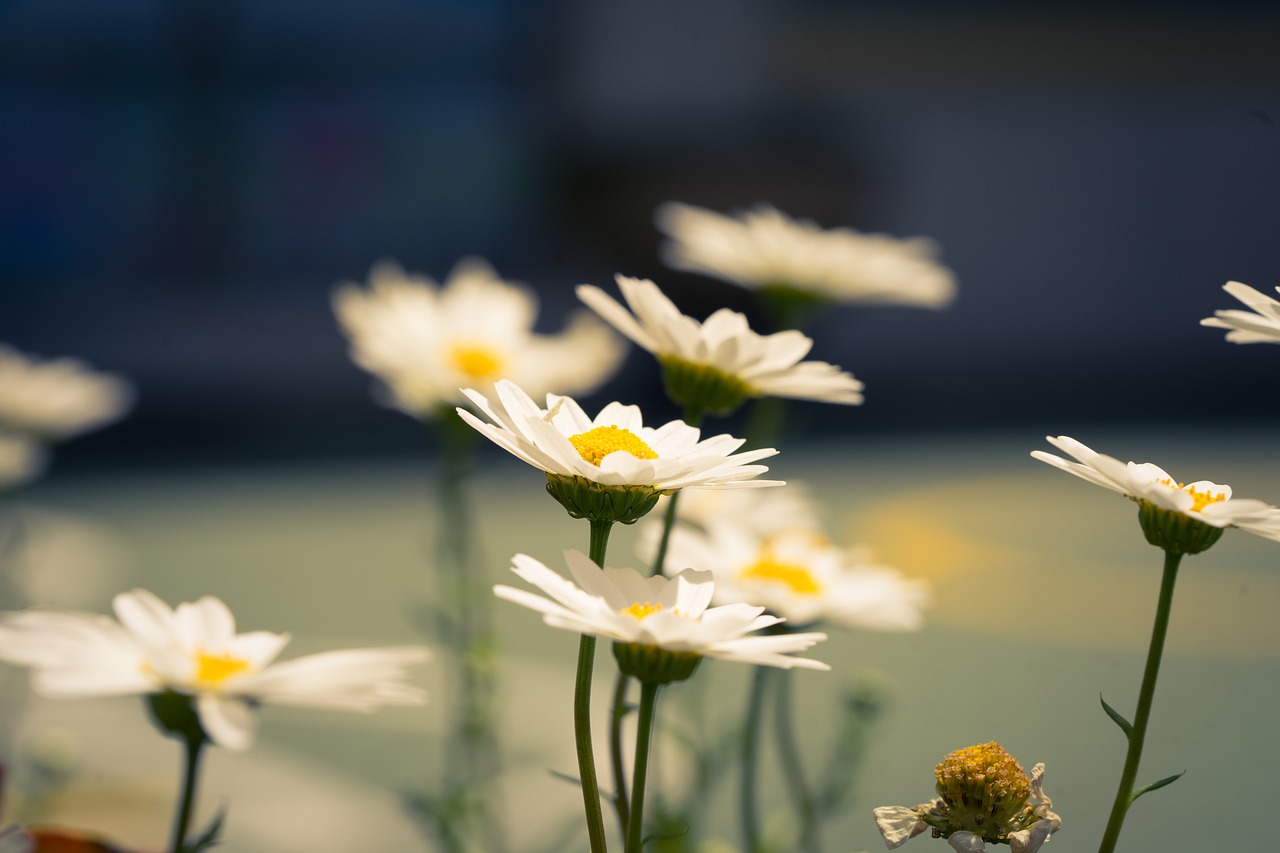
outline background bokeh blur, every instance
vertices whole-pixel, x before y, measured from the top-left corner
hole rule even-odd
[[[1275,416],[1277,400],[1256,395],[1253,375],[1274,353],[1241,353],[1195,321],[1233,303],[1218,288],[1231,278],[1268,290],[1280,280],[1280,53],[1274,46],[1280,15],[1271,4],[976,4],[749,0],[524,3],[513,0],[371,0],[367,2],[2,0],[0,21],[0,339],[43,356],[72,354],[135,379],[140,403],[127,423],[65,448],[60,466],[389,454],[421,447],[417,425],[367,404],[367,378],[348,362],[327,301],[336,281],[363,279],[374,260],[389,257],[440,280],[459,256],[478,253],[543,295],[545,328],[558,330],[578,282],[610,286],[615,271],[653,277],[697,317],[722,304],[748,309],[746,292],[659,265],[653,207],[671,198],[726,211],[764,201],[822,224],[936,238],[961,285],[951,310],[831,309],[814,329],[817,356],[843,365],[869,385],[865,408],[823,413],[820,425],[834,433],[966,430],[1013,424],[1056,433],[1093,420],[1152,423]],[[639,362],[607,395],[643,403],[657,392],[649,364]]]

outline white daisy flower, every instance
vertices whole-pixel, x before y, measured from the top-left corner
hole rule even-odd
[[[44,360],[24,354],[6,345],[0,345],[0,431],[27,435],[46,440],[61,440],[103,426],[120,418],[132,404],[133,391],[123,378],[93,371],[81,362],[70,358]]]
[[[1012,853],[1036,853],[1061,826],[1061,819],[1052,810],[1052,801],[1043,791],[1044,763],[1036,764],[1029,779],[1015,759],[995,742],[965,748],[949,754],[935,769],[939,797],[915,807],[885,806],[874,809],[877,826],[890,850],[931,828],[935,837],[944,837],[957,853],[984,853],[988,843],[1008,845]]]
[[[1205,480],[1184,484],[1177,481],[1163,469],[1151,463],[1123,463],[1112,457],[1098,453],[1069,436],[1046,437],[1049,442],[1075,459],[1071,461],[1043,451],[1031,451],[1033,457],[1090,482],[1126,496],[1139,503],[1141,520],[1149,541],[1158,547],[1189,554],[1198,553],[1213,544],[1225,528],[1237,527],[1266,538],[1280,541],[1280,510],[1260,500],[1233,498],[1231,487]]]
[[[612,401],[593,419],[571,398],[549,394],[547,408],[541,408],[516,384],[506,381],[495,382],[496,399],[491,400],[476,390],[464,388],[464,394],[486,418],[487,422],[460,407],[457,412],[466,422],[504,449],[547,474],[550,490],[563,504],[567,498],[589,500],[583,489],[597,494],[602,490],[610,492],[603,500],[616,500],[623,491],[635,495],[644,506],[637,516],[613,520],[633,521],[652,508],[659,495],[687,488],[712,489],[775,486],[782,482],[755,479],[768,470],[767,466],[750,464],[778,453],[772,447],[734,454],[745,440],[724,434],[702,439],[700,430],[676,419],[656,429],[644,426],[639,408]],[[593,512],[577,510],[565,503],[571,514],[592,518]]]
[[[1200,320],[1202,326],[1228,329],[1226,340],[1236,343],[1280,343],[1280,302],[1241,282],[1231,281],[1222,288],[1251,310],[1228,309],[1214,311],[1215,317]]]
[[[38,476],[43,469],[46,462],[46,454],[40,444],[34,440],[24,436],[7,434],[0,432],[0,491],[10,487],[20,485]]]
[[[407,275],[394,263],[381,263],[373,268],[367,289],[351,283],[339,287],[333,295],[333,309],[350,344],[351,359],[380,380],[382,402],[420,418],[434,416],[440,406],[462,403],[461,387],[491,388],[494,380],[508,378],[539,393],[588,393],[614,374],[624,354],[624,344],[614,333],[587,312],[577,312],[561,335],[542,335],[532,332],[537,312],[537,297],[522,285],[500,279],[484,260],[466,257],[456,264],[442,288],[428,277]]]
[[[925,238],[902,239],[843,228],[824,230],[812,222],[793,219],[765,204],[733,217],[670,201],[657,209],[656,225],[671,239],[662,247],[663,259],[672,268],[705,274],[750,289],[786,289],[838,301],[901,304],[935,308],[945,307],[953,298],[957,287],[952,272],[935,260],[936,246]]]
[[[762,336],[750,329],[743,313],[719,308],[702,323],[680,312],[652,281],[617,275],[615,279],[630,310],[594,286],[582,285],[577,288],[578,297],[633,342],[656,355],[663,365],[669,391],[677,402],[715,412],[730,411],[748,397],[774,396],[847,404],[863,403],[863,384],[836,366],[821,361],[801,361],[813,345],[812,339],[795,330]],[[713,373],[720,395],[707,391],[708,373]]]
[[[212,742],[234,749],[246,749],[253,741],[258,704],[269,703],[367,712],[384,705],[419,704],[425,700],[422,691],[403,682],[405,668],[427,659],[427,650],[417,647],[339,650],[274,663],[290,636],[260,631],[237,634],[233,615],[220,599],[208,597],[172,609],[152,593],[140,589],[114,597],[115,620],[98,614],[31,609],[0,616],[0,660],[31,667],[33,690],[53,698],[149,694],[170,691],[192,697],[203,729]]]
[[[824,662],[790,656],[827,638],[823,633],[794,633],[748,636],[785,620],[764,613],[764,608],[739,603],[709,608],[715,590],[711,573],[688,569],[671,578],[645,575],[631,568],[601,568],[579,551],[567,551],[565,560],[576,584],[565,579],[534,558],[522,554],[514,556],[512,571],[547,594],[549,598],[503,585],[494,586],[496,596],[542,613],[546,625],[608,639],[624,646],[650,647],[688,656],[693,665],[703,657],[785,668],[830,669]]]
[[[679,501],[678,524],[705,531],[714,523],[731,518],[738,526],[754,531],[760,538],[795,529],[818,531],[821,527],[816,506],[806,484],[789,480],[786,488],[761,490],[696,490],[683,494]],[[660,512],[668,498],[663,498],[656,509]]]
[[[926,581],[906,578],[898,569],[871,562],[863,552],[845,550],[833,544],[816,530],[794,528],[764,536],[732,519],[717,519],[701,531],[681,523],[672,531],[667,560],[667,566],[695,565],[710,570],[715,578],[715,603],[744,602],[758,604],[798,625],[827,620],[851,628],[890,631],[908,631],[920,629],[929,593]]]

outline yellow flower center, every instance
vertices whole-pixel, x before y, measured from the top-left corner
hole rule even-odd
[[[450,356],[455,367],[468,376],[475,379],[485,379],[496,378],[502,373],[503,361],[492,349],[481,345],[471,344],[454,344],[450,349]]]
[[[754,581],[758,580],[781,583],[788,587],[795,593],[801,595],[819,595],[823,589],[811,572],[801,565],[777,560],[766,550],[756,562],[740,572],[739,579],[745,581]]]
[[[633,617],[638,620],[642,620],[653,614],[662,610],[662,605],[649,602],[635,602],[619,612]]]
[[[570,442],[585,461],[598,466],[605,457],[616,451],[624,451],[640,459],[653,459],[659,456],[644,441],[628,430],[615,426],[610,425],[597,427],[569,438]]]
[[[1157,481],[1174,489],[1183,491],[1190,495],[1194,502],[1189,511],[1199,512],[1209,505],[1226,500],[1225,495],[1203,492],[1168,479],[1164,479]]]
[[[1019,810],[1030,795],[1030,782],[1019,763],[994,741],[984,744],[972,746],[950,753],[935,769],[938,793],[951,805],[984,806],[997,814]]]
[[[200,650],[196,655],[197,669],[195,677],[197,682],[214,685],[219,684],[231,677],[251,669],[251,664],[245,660],[226,653],[212,655]]]

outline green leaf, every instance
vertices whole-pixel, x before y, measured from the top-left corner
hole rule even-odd
[[[1100,693],[1099,697],[1102,707],[1107,715],[1120,727],[1127,737],[1131,735],[1133,727],[1129,721],[1108,704]]]
[[[1172,783],[1183,776],[1186,770],[1164,778],[1144,786],[1135,790],[1131,796],[1130,803],[1134,802],[1143,795],[1150,792],[1166,786]]]
[[[205,831],[195,840],[182,845],[182,853],[199,853],[220,843],[220,835],[226,815],[225,805],[218,813]]]

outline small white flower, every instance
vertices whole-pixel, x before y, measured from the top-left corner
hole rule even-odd
[[[0,432],[0,491],[10,487],[20,485],[38,476],[43,469],[46,462],[46,455],[41,445],[36,441],[24,436],[7,434]]]
[[[105,425],[122,417],[132,403],[133,394],[128,382],[116,376],[95,372],[78,360],[67,358],[44,360],[23,354],[6,345],[0,345],[0,432],[18,433],[46,440],[61,440]]]
[[[764,613],[764,608],[741,604],[708,607],[715,589],[710,573],[687,569],[674,577],[646,576],[631,568],[600,568],[581,552],[569,551],[564,555],[575,585],[533,558],[522,554],[513,557],[513,570],[523,579],[545,592],[549,598],[503,585],[494,586],[495,595],[538,612],[549,626],[609,639],[622,644],[657,647],[672,652],[785,668],[830,669],[826,663],[790,656],[827,638],[822,633],[789,633],[759,636],[748,636],[784,620]]]
[[[716,580],[716,603],[743,602],[758,604],[798,625],[825,620],[853,628],[889,631],[916,631],[923,623],[922,610],[929,595],[926,581],[906,578],[898,569],[871,562],[862,552],[845,550],[831,543],[815,529],[791,529],[764,536],[730,517],[712,521],[703,531],[681,523],[672,531],[667,566],[696,565],[710,570]]]
[[[839,301],[902,304],[941,309],[953,299],[956,287],[953,273],[935,260],[936,248],[932,242],[923,238],[902,239],[841,228],[825,231],[810,221],[794,220],[766,204],[733,217],[670,201],[657,209],[657,226],[671,239],[661,248],[665,262],[673,268],[705,274],[750,289],[785,288]]]
[[[508,378],[539,393],[588,393],[614,374],[624,354],[624,344],[614,333],[587,312],[577,312],[561,335],[542,335],[532,332],[537,312],[537,298],[525,286],[503,280],[480,258],[464,258],[455,265],[442,288],[428,277],[407,275],[392,262],[374,266],[366,289],[352,283],[339,287],[333,295],[333,309],[350,344],[351,359],[382,382],[383,402],[418,418],[432,417],[439,406],[462,403],[460,387],[471,386],[490,390],[495,379]]]
[[[614,277],[631,311],[598,288],[584,284],[577,288],[578,297],[629,339],[655,355],[667,366],[670,359],[714,370],[742,384],[745,397],[775,396],[847,404],[861,404],[863,384],[837,367],[821,361],[802,361],[814,342],[801,332],[792,330],[763,336],[751,330],[743,314],[723,308],[712,313],[703,324],[679,311],[652,281],[619,275]]]
[[[428,658],[426,650],[419,647],[338,650],[274,663],[290,636],[260,631],[236,634],[234,618],[224,602],[210,596],[172,609],[153,594],[140,589],[114,597],[115,620],[94,613],[34,610],[6,613],[0,621],[0,660],[31,667],[33,689],[52,698],[147,694],[171,691],[193,697],[203,730],[214,743],[234,749],[245,749],[253,742],[257,704],[270,703],[367,712],[384,705],[418,704],[425,700],[422,691],[403,682],[405,668]]]
[[[755,479],[768,470],[766,465],[749,464],[777,453],[772,447],[734,454],[745,441],[725,434],[702,439],[699,430],[677,419],[657,428],[644,427],[640,408],[611,401],[595,418],[590,418],[572,398],[547,394],[548,408],[540,408],[516,383],[497,381],[494,401],[474,389],[464,389],[464,393],[486,418],[487,422],[461,408],[457,411],[465,421],[508,452],[552,476],[575,478],[609,487],[644,486],[663,493],[684,488],[729,488],[775,486],[781,482]]]
[[[1069,436],[1045,437],[1053,445],[1078,461],[1071,461],[1043,451],[1031,451],[1033,457],[1090,482],[1150,506],[1176,514],[1215,528],[1237,527],[1266,538],[1280,541],[1280,510],[1260,500],[1233,498],[1231,487],[1205,480],[1184,484],[1177,481],[1163,469],[1151,463],[1123,463],[1112,457],[1098,453]]]
[[[1280,301],[1240,282],[1232,281],[1224,285],[1224,290],[1251,310],[1246,311],[1237,309],[1217,310],[1214,317],[1200,320],[1202,326],[1228,329],[1226,340],[1236,343],[1280,343]]]

